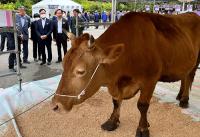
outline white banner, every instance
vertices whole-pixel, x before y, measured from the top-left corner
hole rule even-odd
[[[159,11],[159,5],[154,5],[154,9],[155,11]]]
[[[12,12],[13,11],[10,11],[0,10],[0,27],[13,27]]]
[[[145,5],[145,9],[146,11],[150,11],[150,6],[149,5]]]
[[[181,10],[181,5],[175,5],[175,10],[176,12],[180,12]]]
[[[187,5],[187,11],[188,11],[192,12],[193,10],[193,5]]]

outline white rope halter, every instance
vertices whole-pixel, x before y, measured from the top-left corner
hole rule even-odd
[[[65,97],[74,98],[81,99],[81,96],[85,95],[86,91],[84,90],[86,90],[93,79],[93,78],[97,71],[100,65],[101,64],[98,64],[95,69],[92,75],[85,88],[81,91],[79,95],[75,96],[71,95],[67,95],[59,94],[55,94],[56,96]]]

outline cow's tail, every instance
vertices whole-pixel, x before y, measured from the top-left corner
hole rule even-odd
[[[200,68],[199,64],[200,66],[200,50],[199,53],[196,65],[192,71],[189,76],[190,78],[190,89],[191,91],[192,83],[193,83],[196,71],[199,67],[199,70]]]

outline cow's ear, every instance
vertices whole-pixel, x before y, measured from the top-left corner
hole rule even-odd
[[[124,51],[124,44],[118,44],[110,46],[104,50],[104,55],[101,61],[101,63],[105,64],[109,64],[114,62],[121,56]]]
[[[94,39],[93,35],[90,35],[90,40],[89,40],[91,45],[92,44],[95,42],[95,37]]]
[[[67,56],[66,58],[66,55],[65,55],[62,62],[63,70],[65,68],[66,60]]]
[[[70,40],[75,40],[76,37],[73,33],[69,32],[65,29],[63,29],[63,31],[67,36]]]
[[[77,38],[76,37],[73,33],[67,32],[67,35],[70,40],[73,41]]]

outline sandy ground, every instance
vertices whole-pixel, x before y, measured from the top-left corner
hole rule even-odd
[[[134,137],[136,129],[138,125],[139,117],[140,117],[139,112],[136,106],[137,102],[138,96],[128,101],[124,101],[122,106],[120,119],[121,123],[119,127],[116,131],[111,132],[103,131],[100,126],[103,123],[108,119],[112,111],[112,103],[110,95],[106,92],[100,90],[97,94],[82,104],[74,107],[72,111],[67,114],[63,114],[55,113],[52,109],[50,105],[50,101],[46,102],[21,116],[16,119],[23,137],[96,137]],[[151,137],[200,137],[200,122],[193,122],[190,117],[182,113],[180,108],[174,104],[158,103],[157,98],[152,98],[151,105],[148,113],[148,117],[151,127],[150,126]],[[56,64],[55,62],[57,58],[57,52],[55,44],[53,44],[53,62],[51,66],[40,66],[39,63],[31,63],[27,69],[22,70],[23,74],[23,82],[37,80],[46,78],[61,74],[62,70],[61,64]],[[0,88],[5,88],[17,83],[16,82],[16,76],[10,76],[0,80]],[[11,123],[9,123],[9,127],[3,137],[16,137],[16,134]],[[0,59],[1,64],[0,69],[6,72],[7,66],[7,56],[3,55]],[[97,36],[104,31],[100,30],[97,30],[91,29],[90,32]],[[30,47],[30,61],[33,61],[31,52],[32,50]],[[3,132],[3,128],[0,126],[0,132]],[[199,84],[196,80],[194,84]],[[199,87],[197,87],[196,91],[199,91]],[[31,40],[30,45],[31,47]]]
[[[120,121],[121,121],[119,128],[115,131],[110,132],[104,131],[99,126],[108,119],[112,111],[112,107],[111,98],[108,93],[103,91],[99,91],[95,96],[89,99],[84,103],[73,108],[72,111],[66,114],[60,114],[53,111],[51,107],[50,102],[45,103],[31,111],[21,116],[17,120],[18,124],[23,137],[96,137],[132,137],[135,135],[135,131],[137,127],[140,116],[136,106],[137,102],[138,96],[128,101],[124,101],[122,106],[121,113]],[[151,137],[200,137],[200,122],[192,122],[190,117],[181,113],[181,109],[175,105],[169,104],[163,103],[165,104],[158,103],[157,99],[153,98],[151,102],[150,109],[148,113],[148,118],[151,126],[150,129]],[[3,137],[15,137],[14,129],[10,128]]]

